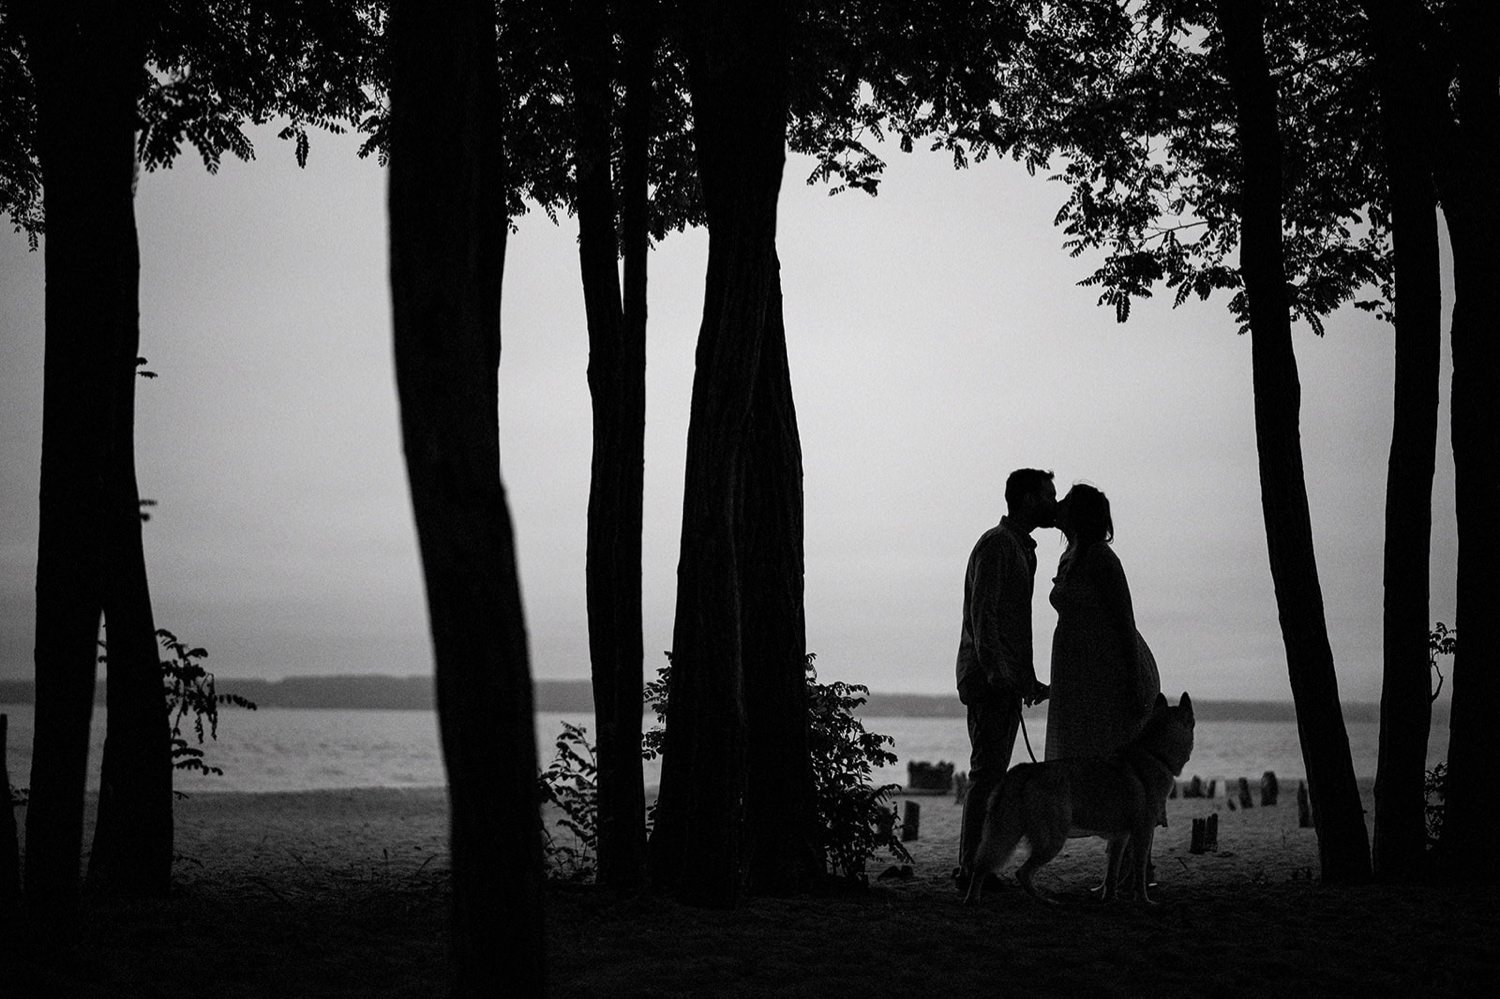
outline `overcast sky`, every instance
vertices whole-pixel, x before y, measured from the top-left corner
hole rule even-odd
[[[1138,305],[1125,326],[1076,283],[1093,269],[1088,259],[1069,259],[1051,222],[1065,189],[1008,162],[956,172],[942,155],[895,153],[878,198],[804,186],[808,163],[792,158],[782,192],[779,239],[789,348],[805,461],[808,643],[823,676],[886,691],[951,692],[965,561],[974,540],[1003,514],[1003,479],[1017,465],[1055,469],[1060,491],[1083,479],[1109,494],[1139,626],[1158,658],[1164,688],[1210,698],[1290,698],[1261,520],[1252,415],[1250,349],[1220,299],[1171,311],[1168,300]],[[425,609],[401,454],[391,354],[383,170],[354,156],[352,141],[321,138],[305,171],[266,131],[253,164],[228,163],[212,178],[188,154],[175,170],[142,176],[137,202],[142,258],[142,351],[159,378],[139,383],[137,442],[141,493],[160,502],[144,532],[157,623],[207,650],[220,677],[430,671]],[[591,440],[586,338],[573,222],[526,216],[507,250],[502,325],[501,452],[517,537],[534,675],[543,679],[588,676],[583,554]],[[1346,701],[1379,699],[1383,511],[1392,390],[1392,331],[1367,313],[1339,313],[1322,339],[1299,327],[1303,441],[1319,565],[1341,691]],[[7,231],[0,242],[0,677],[31,675],[43,343],[43,257]],[[651,257],[644,589],[648,673],[670,647],[688,406],[707,240],[701,231],[672,236]],[[1454,540],[1446,351],[1435,509],[1432,617],[1452,623]],[[1046,678],[1054,617],[1046,599],[1062,543],[1055,531],[1040,531],[1035,621],[1038,674]]]

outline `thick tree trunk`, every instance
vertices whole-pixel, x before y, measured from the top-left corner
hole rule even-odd
[[[630,888],[645,883],[644,783],[641,754],[643,657],[641,560],[645,405],[645,327],[628,323],[622,306],[611,160],[611,34],[604,0],[574,0],[571,30],[576,122],[577,211],[580,228],[579,251],[590,345],[588,377],[593,405],[593,451],[588,523],[586,585],[598,756],[598,858],[600,882]]]
[[[801,452],[787,358],[779,278],[767,303],[760,368],[747,444],[747,467],[738,547],[741,563],[741,631],[747,730],[748,767],[747,808],[750,886],[755,891],[783,895],[805,888],[821,873],[822,860],[814,833],[818,817],[810,756],[804,603],[803,508]]]
[[[541,849],[532,689],[512,530],[500,473],[497,417],[500,296],[506,233],[498,106],[494,6],[484,1],[432,5],[411,0],[397,5],[392,18],[391,144],[389,194],[391,274],[396,367],[404,446],[426,587],[436,667],[436,689],[442,748],[449,781],[454,909],[453,938],[456,995],[489,995],[499,986],[527,996],[545,992]]]
[[[1425,777],[1431,716],[1429,659],[1432,484],[1435,467],[1440,375],[1441,299],[1435,193],[1426,160],[1428,145],[1425,123],[1436,109],[1427,103],[1426,75],[1405,24],[1390,0],[1377,0],[1368,5],[1379,81],[1395,259],[1395,378],[1392,437],[1388,469],[1385,527],[1383,679],[1373,847],[1374,874],[1383,881],[1409,881],[1422,875],[1426,850]]]
[[[1241,271],[1249,304],[1256,433],[1268,551],[1317,832],[1323,881],[1336,884],[1367,879],[1370,873],[1369,843],[1343,719],[1316,565],[1300,443],[1300,390],[1292,341],[1281,233],[1281,147],[1276,114],[1276,95],[1266,61],[1261,3],[1219,0],[1218,11],[1227,51],[1243,164]]]
[[[116,398],[122,382],[134,377],[138,267],[133,214],[135,104],[145,55],[141,14],[133,4],[26,4],[14,7],[37,87],[38,151],[42,169],[46,223],[46,333],[37,586],[36,701],[31,794],[27,817],[25,890],[35,926],[47,927],[76,914],[85,779],[99,627],[110,563],[125,537],[114,522],[122,489],[121,466],[110,457],[123,445],[113,421],[128,402]],[[117,366],[124,349],[131,350],[130,366],[122,373]]]
[[[698,344],[688,446],[673,662],[661,794],[651,846],[652,873],[659,885],[698,905],[735,905],[753,876],[756,889],[787,891],[806,878],[805,845],[813,819],[807,744],[804,683],[801,460],[787,367],[775,242],[777,201],[784,162],[786,106],[786,13],[783,5],[722,4],[695,11],[688,42],[697,154],[710,234],[704,313]],[[792,807],[781,819],[792,828],[772,831],[757,819],[747,826],[747,807],[761,807],[769,788],[780,785]],[[772,856],[791,842],[791,856]]]
[[[1453,380],[1451,410],[1459,546],[1456,623],[1462,638],[1453,663],[1446,808],[1440,849],[1447,876],[1491,884],[1500,879],[1500,859],[1493,850],[1494,828],[1489,782],[1500,767],[1500,730],[1493,719],[1500,708],[1500,622],[1494,610],[1500,603],[1500,410],[1493,397],[1500,380],[1500,281],[1500,242],[1500,61],[1495,45],[1497,12],[1485,0],[1472,0],[1459,6],[1455,44],[1458,66],[1456,154],[1438,176],[1453,251],[1455,297],[1452,332]]]
[[[750,381],[758,361],[759,323],[725,314],[729,287],[739,285],[739,298],[764,300],[764,274],[746,266],[731,281],[724,238],[711,228],[705,313],[699,337],[687,449],[681,550],[661,785],[649,857],[654,884],[695,904],[728,907],[738,904],[745,890],[744,817],[746,786],[746,722],[742,678],[740,597],[736,522],[741,510],[744,438],[750,410]]]

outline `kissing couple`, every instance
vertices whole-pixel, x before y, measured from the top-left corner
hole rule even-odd
[[[1006,515],[979,538],[970,555],[965,576],[962,627],[956,667],[959,698],[966,707],[971,756],[956,875],[965,885],[983,828],[986,801],[1009,769],[1023,706],[1049,700],[1045,759],[1106,756],[1129,741],[1149,718],[1161,685],[1154,657],[1136,628],[1131,597],[1123,566],[1111,547],[1114,531],[1108,497],[1092,484],[1076,483],[1059,502],[1051,471],[1023,467],[1009,474],[1005,488]],[[1039,528],[1058,528],[1066,541],[1049,598],[1058,615],[1053,640],[1049,686],[1038,681],[1033,658],[1032,617],[1037,542],[1031,535]]]

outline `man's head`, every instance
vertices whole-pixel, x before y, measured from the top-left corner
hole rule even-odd
[[[1009,518],[1036,527],[1052,527],[1056,525],[1057,496],[1052,472],[1030,468],[1022,468],[1012,472],[1006,481],[1005,496]]]

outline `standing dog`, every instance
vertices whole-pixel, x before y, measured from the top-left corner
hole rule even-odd
[[[1194,717],[1190,698],[1185,692],[1175,708],[1159,693],[1147,723],[1131,741],[1108,757],[1085,757],[1016,765],[988,801],[983,836],[973,863],[973,874],[964,902],[979,901],[985,876],[1000,871],[1024,837],[1031,852],[1016,874],[1021,886],[1032,896],[1050,902],[1032,883],[1035,872],[1055,857],[1069,838],[1100,837],[1108,841],[1108,863],[1103,895],[1106,901],[1115,895],[1127,846],[1132,860],[1129,876],[1139,887],[1140,900],[1150,904],[1146,885],[1154,829],[1164,810],[1165,799],[1189,759],[1193,747]]]

